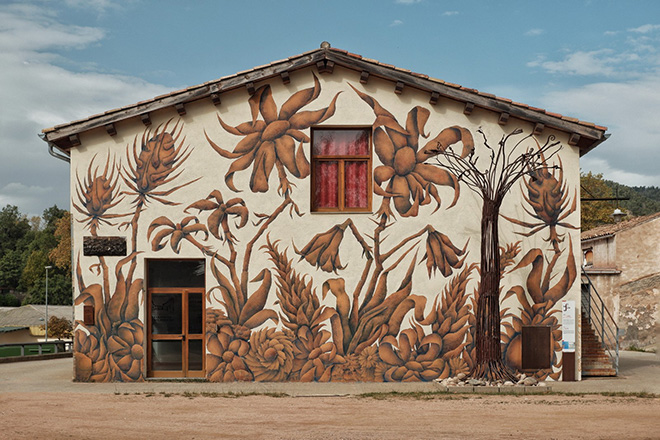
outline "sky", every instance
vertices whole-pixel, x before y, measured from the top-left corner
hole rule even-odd
[[[581,159],[581,171],[602,173],[604,178],[633,186],[660,186],[660,34],[660,1],[654,0],[456,0],[324,0],[233,1],[115,0],[0,0],[0,207],[15,204],[24,215],[38,215],[53,204],[69,209],[69,165],[48,155],[47,146],[38,136],[42,129],[134,103],[318,48],[322,41],[330,42],[332,46],[440,79],[608,127],[611,138]]]

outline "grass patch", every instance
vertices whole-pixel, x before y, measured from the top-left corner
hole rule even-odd
[[[587,392],[581,393],[553,391],[527,391],[523,393],[514,391],[502,390],[498,393],[486,394],[488,393],[477,393],[465,390],[465,392],[457,391],[405,392],[375,392],[359,394],[355,397],[362,398],[368,398],[376,400],[401,399],[420,400],[426,400],[443,399],[448,400],[481,399],[487,396],[503,396],[526,397],[536,395],[550,396],[581,397],[585,397],[597,395],[608,397],[651,399],[660,398],[660,395],[646,392]]]
[[[656,349],[652,348],[648,349],[641,347],[637,346],[633,344],[627,348],[626,347],[626,351],[640,352],[647,353],[656,353]]]
[[[222,392],[177,392],[168,392],[162,391],[157,394],[163,397],[179,396],[191,399],[200,397],[211,398],[237,398],[253,396],[263,396],[276,398],[289,397],[289,395],[285,393],[267,392],[250,392],[246,393]],[[144,392],[146,393],[137,392],[135,393],[122,393],[125,395],[143,395],[147,397],[152,397],[156,396],[156,392]],[[115,395],[121,394],[116,391]]]

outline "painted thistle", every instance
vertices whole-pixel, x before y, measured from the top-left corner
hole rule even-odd
[[[226,240],[235,244],[236,240],[229,228],[228,220],[230,216],[237,217],[239,221],[236,226],[240,229],[247,224],[249,213],[244,201],[239,198],[234,198],[224,202],[222,194],[219,190],[213,190],[207,198],[193,203],[183,211],[187,213],[189,209],[196,209],[200,211],[212,211],[207,220],[208,230],[214,237],[220,240]],[[220,233],[220,225],[224,233],[224,238]]]
[[[426,252],[422,260],[426,259],[426,264],[429,277],[439,269],[443,276],[447,277],[452,274],[452,269],[457,269],[461,267],[466,256],[466,250],[469,240],[469,238],[462,250],[454,246],[449,237],[435,230],[432,226],[428,225],[427,230]]]
[[[310,167],[301,145],[310,141],[309,137],[301,131],[326,120],[334,115],[336,101],[339,93],[333,98],[329,106],[315,111],[298,111],[319,97],[321,90],[320,81],[313,74],[314,86],[294,93],[281,107],[278,113],[270,85],[260,86],[248,101],[253,119],[234,127],[227,124],[218,116],[218,121],[225,130],[234,135],[244,137],[231,152],[224,149],[212,141],[207,134],[206,138],[213,149],[225,158],[235,159],[225,176],[225,182],[231,190],[238,192],[233,182],[234,173],[244,170],[253,165],[249,188],[254,192],[267,192],[269,188],[269,177],[274,166],[278,169],[279,182],[278,192],[285,197],[290,193],[292,186],[287,177],[287,169],[295,178],[306,178],[310,172]],[[296,152],[296,140],[300,143]]]
[[[194,235],[201,232],[205,235],[205,239],[208,239],[208,232],[205,226],[199,223],[199,221],[196,217],[192,216],[185,217],[181,222],[176,224],[166,217],[162,216],[152,221],[148,228],[147,239],[150,239],[152,233],[158,228],[162,228],[159,232],[155,234],[151,243],[153,252],[159,251],[164,248],[166,239],[169,235],[171,249],[178,254],[180,250],[182,240],[187,240],[199,248],[204,247],[195,240]]]
[[[556,251],[562,240],[562,234],[557,233],[557,226],[573,229],[579,229],[564,220],[577,209],[577,196],[574,196],[572,202],[570,201],[566,182],[563,177],[563,169],[560,157],[559,165],[540,169],[530,174],[529,178],[522,181],[527,191],[523,191],[523,197],[533,210],[524,205],[525,212],[534,218],[537,222],[528,222],[504,216],[502,217],[515,224],[530,229],[528,232],[519,232],[518,234],[528,237],[533,235],[548,227],[550,231],[547,241],[551,243]],[[546,159],[541,151],[540,158],[544,163]]]
[[[177,190],[197,180],[198,179],[167,189],[160,189],[179,177],[182,171],[180,169],[191,153],[191,149],[184,147],[185,137],[181,138],[183,126],[178,122],[172,127],[171,132],[167,131],[171,120],[164,125],[159,125],[154,132],[147,130],[143,133],[140,144],[138,145],[138,136],[134,138],[132,151],[128,148],[127,155],[127,170],[124,170],[123,178],[130,190],[124,193],[135,196],[133,203],[138,207],[152,199],[167,205],[178,205],[165,198]]]
[[[360,92],[351,86],[355,91],[374,111],[376,119],[373,125],[374,133],[373,137],[375,150],[382,164],[374,169],[374,192],[384,197],[381,206],[378,211],[378,215],[393,216],[389,201],[393,199],[396,211],[404,217],[417,216],[420,205],[430,204],[432,199],[436,201],[436,210],[441,206],[441,198],[435,185],[449,186],[454,189],[454,198],[449,208],[455,204],[460,193],[457,177],[442,168],[423,163],[431,156],[426,152],[435,149],[443,149],[462,140],[465,155],[472,151],[474,144],[472,136],[467,129],[460,127],[452,127],[446,129],[420,149],[419,137],[427,138],[430,136],[424,133],[424,127],[430,115],[430,110],[417,106],[409,111],[405,129],[401,126],[393,115],[385,109],[372,97]],[[381,186],[388,181],[385,189]]]
[[[76,191],[78,199],[78,204],[74,200],[72,203],[75,209],[86,218],[77,221],[84,224],[91,231],[92,235],[96,235],[98,229],[101,224],[113,226],[115,225],[108,220],[124,216],[127,214],[111,214],[108,211],[122,201],[122,198],[116,198],[117,193],[119,174],[115,174],[115,163],[108,158],[106,160],[105,166],[102,173],[98,173],[99,169],[94,167],[94,161],[97,156],[94,156],[88,169],[87,175],[83,182],[76,176],[77,180]]]

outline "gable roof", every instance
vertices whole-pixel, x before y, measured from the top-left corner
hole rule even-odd
[[[659,212],[645,216],[635,217],[631,219],[617,223],[603,225],[581,233],[581,241],[583,241],[612,236],[622,231],[631,229],[647,222],[660,218],[660,212]]]
[[[175,106],[180,114],[185,114],[185,104],[197,100],[210,98],[216,105],[220,105],[222,93],[246,86],[249,92],[253,91],[257,82],[279,76],[286,84],[290,72],[315,65],[320,73],[331,73],[335,65],[361,72],[361,82],[373,76],[392,81],[396,84],[395,89],[399,94],[403,87],[410,87],[429,92],[430,103],[435,105],[441,97],[466,103],[466,113],[476,106],[502,114],[504,118],[514,117],[536,123],[539,129],[552,128],[571,134],[570,144],[578,147],[582,156],[607,139],[607,127],[601,126],[500,97],[417,73],[346,51],[330,47],[329,43],[323,42],[320,48],[221,78],[133,104],[43,130],[42,138],[52,146],[67,154],[69,149],[80,144],[78,133],[104,126],[110,135],[116,134],[114,123],[130,118],[139,117],[147,126],[151,123],[149,113],[168,107]]]

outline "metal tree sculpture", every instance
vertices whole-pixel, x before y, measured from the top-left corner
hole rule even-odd
[[[436,155],[437,165],[446,169],[453,173],[459,181],[464,183],[482,199],[480,282],[478,293],[476,315],[476,362],[470,374],[474,378],[494,381],[515,379],[512,372],[504,364],[501,353],[499,296],[500,292],[500,260],[498,222],[500,208],[504,198],[517,180],[526,175],[534,179],[535,172],[556,167],[547,165],[549,159],[557,153],[561,147],[551,134],[543,146],[536,143],[537,149],[530,148],[518,155],[517,150],[531,135],[526,136],[520,140],[507,152],[506,144],[512,137],[522,133],[522,129],[517,129],[500,139],[497,151],[490,147],[483,132],[479,129],[485,146],[490,152],[489,162],[482,172],[477,165],[478,159],[473,149],[468,155],[455,153],[450,142],[444,142],[440,135],[436,148],[425,149],[428,155]],[[446,138],[457,137],[465,137],[465,129],[458,127],[446,128]]]

